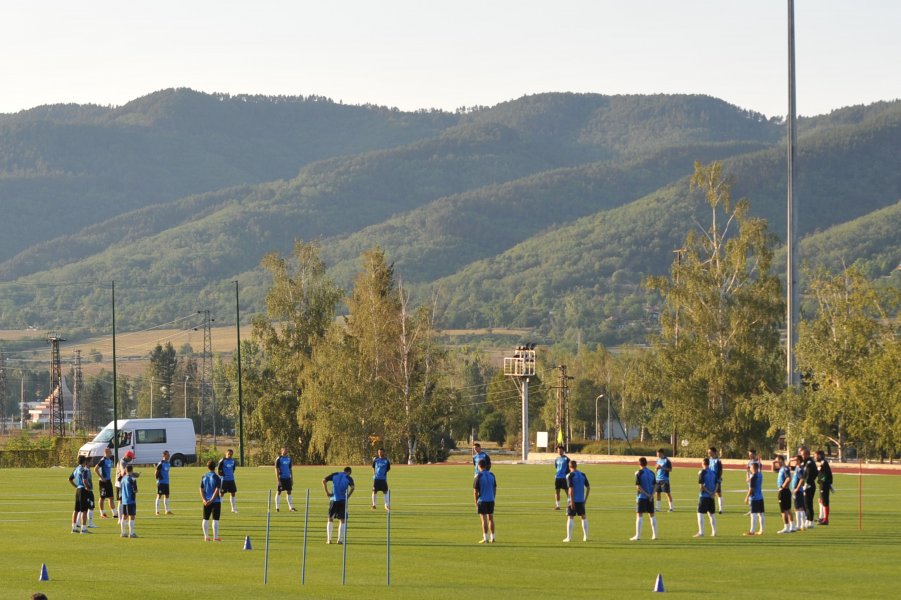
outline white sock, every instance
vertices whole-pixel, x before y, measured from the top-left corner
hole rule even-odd
[[[340,541],[345,540],[346,536],[346,522],[339,522],[339,531],[338,540]]]
[[[88,523],[91,525],[95,524],[94,523],[93,514],[94,510],[90,509],[87,511]]]
[[[164,500],[165,511],[168,513],[169,511],[170,513],[170,502],[168,497],[165,497]]]
[[[697,515],[698,529],[698,533],[702,535],[704,535],[705,526],[704,525],[704,517],[703,513],[698,513]]]
[[[281,495],[279,494],[277,494],[275,500],[275,506],[277,511],[279,510],[280,506],[280,499]]]
[[[637,516],[636,519],[636,538],[640,538],[642,530],[643,522],[643,517],[641,516]]]
[[[128,519],[129,529],[129,533],[134,535],[135,531],[135,523],[134,519],[129,518],[131,519]]]
[[[709,513],[709,517],[711,525],[711,535],[715,537],[716,535],[716,518],[714,514],[713,513]]]
[[[287,494],[287,502],[289,509],[293,509],[292,499],[292,495],[291,494]]]
[[[205,539],[209,537],[208,526],[208,521],[204,519],[203,521],[202,519],[202,529],[204,536]]]
[[[212,521],[213,527],[213,537],[215,538],[219,538],[219,520],[214,520]]]
[[[120,527],[120,531],[123,535],[127,533],[127,524],[125,519],[121,519],[119,522]]]
[[[588,522],[586,518],[583,518],[582,520],[583,540],[587,540],[588,536]]]
[[[753,533],[755,529],[757,521],[757,513],[751,513],[750,518],[750,532]]]
[[[669,510],[673,510],[674,507],[673,504],[672,500],[668,500],[668,504]]]
[[[560,509],[560,502],[559,498],[555,498],[555,504],[556,508]]]
[[[327,542],[331,542],[333,527],[333,522],[328,520],[326,529],[327,533]]]
[[[158,496],[155,501],[155,512],[159,514],[160,499]]]
[[[759,532],[763,534],[764,528],[764,523],[765,517],[764,513],[760,513],[758,516],[759,520]]]
[[[376,505],[376,496],[377,496],[375,492],[373,492],[372,495],[372,507],[374,508]]]
[[[567,539],[571,539],[572,532],[574,520],[571,516],[567,520],[566,533],[566,537]]]
[[[720,495],[717,499],[718,501],[718,508],[721,513],[723,509],[723,499]]]
[[[231,505],[231,509],[233,512],[237,512],[236,503],[236,497],[235,495],[231,495],[230,500]]]
[[[651,520],[652,533],[652,537],[656,538],[657,534],[657,524],[656,517],[652,515],[650,520]]]

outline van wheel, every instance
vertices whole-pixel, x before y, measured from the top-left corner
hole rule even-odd
[[[183,455],[177,454],[171,457],[170,462],[171,466],[176,467],[183,467],[185,464],[185,459]]]

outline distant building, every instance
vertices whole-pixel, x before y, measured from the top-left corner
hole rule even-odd
[[[44,424],[50,422],[51,412],[51,404],[58,400],[59,389],[57,388],[44,400],[34,405],[28,410],[29,416],[29,422],[33,424]],[[65,378],[62,378],[63,414],[63,420],[66,424],[72,422],[74,413],[73,409],[74,403],[74,397],[67,384]]]

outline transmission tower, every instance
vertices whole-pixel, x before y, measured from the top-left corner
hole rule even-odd
[[[557,404],[556,411],[557,443],[564,446],[568,453],[571,435],[571,430],[569,404],[569,393],[568,382],[574,378],[566,375],[567,365],[557,365],[556,369],[560,371],[560,379],[558,385],[555,386]]]
[[[59,343],[66,340],[55,334],[50,334],[48,337],[51,347],[50,388],[50,432],[51,436],[65,435],[65,413],[62,372]]]

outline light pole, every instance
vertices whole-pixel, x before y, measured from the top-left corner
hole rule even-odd
[[[608,408],[607,413],[607,430],[608,452],[608,457],[611,453],[611,419],[611,411],[610,396],[607,399]]]
[[[599,440],[600,429],[599,426],[599,419],[598,404],[600,400],[604,397],[604,394],[601,394],[596,397],[595,406],[595,439]]]
[[[187,375],[185,376],[184,389],[184,418],[187,418],[187,384],[191,376]]]
[[[153,416],[153,400],[154,382],[152,378],[150,380],[150,417],[152,420]]]

